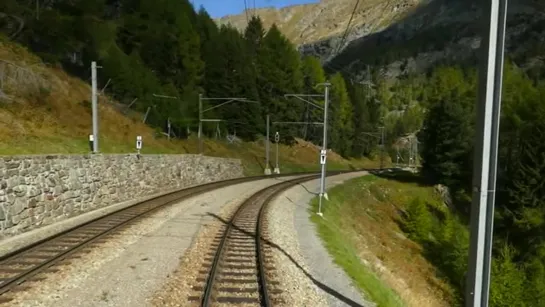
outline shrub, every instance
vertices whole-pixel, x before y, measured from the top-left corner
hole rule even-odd
[[[526,301],[528,306],[545,306],[545,269],[543,253],[545,248],[545,246],[542,245],[537,248],[541,252],[531,257],[531,259],[527,262],[525,267],[526,271],[526,282],[525,289],[527,289],[526,294]]]
[[[409,205],[407,209],[407,216],[405,222],[405,227],[411,238],[415,240],[420,242],[424,242],[428,241],[429,235],[432,229],[433,224],[433,220],[432,215],[428,209],[426,203],[420,198],[414,198]]]
[[[525,281],[525,273],[513,260],[515,251],[511,246],[504,244],[501,248],[498,256],[493,259],[491,271],[492,276],[491,280],[490,297],[490,306],[505,307],[511,307],[526,306],[525,301],[526,294],[524,285]]]
[[[439,268],[458,289],[461,292],[465,283],[465,273],[467,269],[467,264],[469,248],[469,232],[458,220],[450,216],[439,231],[439,235],[440,239],[434,247],[434,253],[437,257],[436,261]]]

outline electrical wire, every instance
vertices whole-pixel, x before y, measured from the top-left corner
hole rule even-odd
[[[248,9],[247,4],[247,0],[244,0],[244,4],[246,17],[247,19],[247,23],[249,23]]]
[[[361,0],[357,0],[346,28],[341,39],[341,40],[337,46],[332,54],[332,58],[333,57],[337,56],[341,49],[344,44],[344,43],[351,28],[351,25],[356,12],[359,4]],[[331,60],[330,62],[325,63],[325,66],[329,66],[333,64],[330,64]]]
[[[355,5],[348,23],[340,42],[337,46],[337,47],[334,54],[335,54],[340,51],[340,50],[346,39],[351,25],[357,9],[359,4],[360,0],[357,0],[356,5]]]

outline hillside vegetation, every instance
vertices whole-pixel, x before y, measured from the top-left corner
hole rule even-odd
[[[33,1],[5,0],[0,4],[1,20],[0,27],[10,38],[33,51],[49,65],[61,67],[84,80],[89,80],[91,61],[97,61],[99,66],[99,88],[105,88],[105,93],[119,102],[121,108],[128,108],[141,114],[149,112],[146,123],[159,132],[166,132],[167,122],[171,122],[173,131],[178,138],[190,139],[196,135],[199,116],[199,93],[206,98],[234,97],[247,98],[248,102],[235,102],[212,109],[203,114],[204,118],[222,119],[220,123],[204,123],[204,135],[212,136],[219,132],[223,135],[235,135],[243,141],[254,142],[266,133],[265,119],[268,114],[273,122],[321,122],[323,99],[317,96],[312,105],[293,98],[286,98],[285,94],[324,94],[324,88],[316,85],[327,80],[331,82],[331,106],[329,111],[330,147],[345,158],[356,159],[376,155],[379,143],[377,135],[381,112],[380,107],[370,102],[360,87],[347,82],[341,74],[326,74],[317,59],[313,57],[301,58],[294,45],[274,25],[267,29],[259,18],[252,18],[243,34],[231,26],[218,26],[203,9],[196,11],[188,0],[100,0],[78,1],[63,0],[42,2],[39,11]],[[281,142],[287,145],[294,144],[296,137],[319,145],[322,133],[320,125],[277,125],[272,128],[282,136]],[[203,108],[207,109],[222,104],[217,100],[205,100]],[[20,29],[11,21],[1,16],[14,16],[24,23]],[[119,128],[116,133],[124,134],[127,129]]]
[[[490,302],[492,306],[542,306],[545,295],[545,257],[543,253],[544,238],[541,234],[545,226],[545,189],[543,182],[545,167],[543,162],[545,122],[544,83],[532,81],[524,72],[508,61],[504,70],[502,105],[498,160],[498,173],[495,202],[494,241]],[[474,137],[476,133],[476,117],[477,75],[474,69],[457,67],[441,67],[435,71],[431,84],[437,89],[428,101],[428,111],[418,138],[422,143],[423,173],[432,180],[450,187],[453,200],[452,208],[461,221],[467,223],[471,209],[472,178],[474,151]],[[462,267],[457,267],[455,274],[447,275],[461,292],[465,285],[462,275],[468,264],[464,262]],[[453,253],[465,254],[468,244],[467,240],[458,246],[449,246]]]
[[[428,232],[434,236],[441,232],[425,223],[435,217],[444,222],[445,213],[438,213],[424,201],[404,204],[412,208],[414,221],[410,227],[413,236],[440,271],[443,279],[451,284],[461,305],[465,286],[469,243],[469,223],[473,186],[472,182],[475,142],[478,77],[477,70],[473,65],[451,65],[437,66],[427,74],[412,74],[393,82],[386,82],[377,77],[377,89],[373,95],[387,104],[389,109],[396,109],[400,112],[390,112],[385,120],[390,140],[415,128],[419,143],[418,148],[422,163],[422,178],[414,178],[410,180],[444,185],[450,188],[450,198],[448,215],[453,228],[444,231],[455,231],[458,235],[454,241],[439,241],[429,237]],[[545,295],[545,256],[543,252],[544,240],[542,234],[545,228],[545,189],[543,185],[545,174],[544,156],[545,106],[543,99],[545,92],[545,83],[540,79],[533,79],[509,58],[505,62],[504,72],[495,209],[493,257],[490,296],[490,306],[541,306]]]
[[[436,267],[441,251],[444,259],[452,249],[439,250],[457,239],[455,233],[467,239],[467,231],[454,220],[447,207],[442,204],[440,196],[431,185],[419,183],[414,175],[400,175],[384,179],[376,175],[370,175],[348,181],[327,191],[331,199],[323,209],[324,219],[312,214],[312,221],[317,224],[319,234],[335,260],[347,273],[363,293],[380,307],[395,307],[399,306],[418,307],[443,307],[456,305],[458,297],[452,286],[440,278],[445,273],[440,269],[445,269],[448,265]],[[436,247],[433,255],[421,245],[424,241]],[[461,253],[458,258],[451,257],[457,265],[465,263],[465,256]],[[443,219],[434,219],[430,212],[441,212]],[[316,198],[311,205],[314,213],[317,209],[318,202]],[[448,217],[449,225],[443,222]]]
[[[58,67],[43,64],[42,60],[23,47],[4,38],[0,38],[0,72],[3,78],[0,107],[0,155],[31,154],[80,154],[89,152],[88,137],[91,132],[90,86],[81,80],[70,76]],[[103,94],[99,99],[100,150],[104,153],[135,153],[135,137],[140,134],[145,142],[141,153],[148,154],[164,153],[169,154],[198,153],[198,140],[194,137],[185,140],[173,139],[169,141],[155,130],[142,123],[143,114],[135,112],[126,112],[127,108]],[[243,160],[247,175],[258,175],[263,173],[265,161],[265,148],[263,140],[252,142],[235,142],[231,144],[225,140],[207,139],[204,142],[204,154],[213,156],[239,158]],[[318,170],[319,147],[298,138],[296,143],[291,146],[280,144],[280,167],[282,172]],[[332,152],[329,156],[330,169],[346,169],[376,166],[374,162],[367,159],[347,160]],[[275,148],[271,146],[271,168],[273,165]]]

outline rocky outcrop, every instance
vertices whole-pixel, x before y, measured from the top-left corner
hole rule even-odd
[[[395,78],[408,73],[421,73],[441,63],[461,63],[476,60],[480,44],[481,31],[486,28],[480,8],[475,2],[466,0],[457,1],[445,0],[434,0],[419,7],[406,16],[381,31],[355,39],[335,58],[328,64],[332,69],[347,71],[357,80],[361,80],[367,64],[379,69],[385,78]],[[537,50],[542,50],[543,38],[545,31],[545,10],[539,2],[528,0],[509,2],[506,38],[506,54],[519,66],[533,68],[527,63],[539,64],[542,56]]]
[[[146,155],[137,157],[136,155],[49,155],[47,156],[30,156],[0,157],[0,237],[6,237],[113,204],[160,192],[187,187],[198,184],[243,176],[241,160],[207,157],[196,155]]]

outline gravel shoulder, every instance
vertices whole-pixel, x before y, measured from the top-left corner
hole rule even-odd
[[[212,192],[197,196],[164,209],[128,227],[84,253],[79,254],[80,258],[71,258],[63,265],[56,267],[59,271],[55,273],[41,273],[45,280],[33,282],[29,291],[16,293],[15,300],[8,303],[9,306],[54,306],[58,307],[91,306],[157,306],[152,300],[154,293],[161,289],[168,279],[179,272],[180,261],[194,241],[199,232],[206,232],[206,227],[218,220],[213,215],[234,207],[259,190],[283,180],[288,180],[295,177],[285,177],[280,179],[266,179],[255,182],[244,183],[229,187],[222,188]],[[185,304],[178,302],[177,306],[185,306]]]
[[[269,213],[269,230],[272,243],[278,245],[274,250],[274,257],[279,276],[283,277],[281,285],[283,292],[284,306],[356,306],[369,307],[375,305],[363,298],[359,290],[354,287],[349,277],[333,261],[316,232],[316,227],[310,220],[309,203],[319,192],[320,184],[319,180],[313,180],[289,189],[271,203]],[[330,188],[350,179],[366,175],[366,172],[359,172],[334,176],[326,178],[326,187]],[[323,204],[327,207],[327,201]]]

